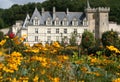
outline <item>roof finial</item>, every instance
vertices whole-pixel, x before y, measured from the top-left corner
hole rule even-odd
[[[87,0],[87,8],[90,8],[89,0]]]
[[[35,9],[37,6],[37,1],[35,1]]]

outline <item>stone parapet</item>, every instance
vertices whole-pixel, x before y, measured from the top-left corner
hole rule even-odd
[[[110,7],[98,7],[97,10],[99,12],[109,12],[110,11]]]

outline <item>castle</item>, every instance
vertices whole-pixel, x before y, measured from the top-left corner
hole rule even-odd
[[[54,6],[52,12],[48,11],[45,11],[43,7],[40,13],[36,7],[31,17],[30,17],[28,13],[27,15],[24,22],[20,21],[16,21],[16,24],[12,26],[12,31],[14,34],[25,38],[25,43],[30,43],[28,44],[33,45],[36,43],[40,43],[40,42],[44,44],[47,42],[50,43],[53,41],[57,41],[61,42],[62,40],[62,38],[66,38],[66,42],[69,43],[69,38],[71,37],[71,33],[77,33],[78,43],[80,43],[82,32],[83,34],[84,30],[87,30],[94,33],[96,39],[97,38],[101,38],[102,33],[104,32],[112,29],[118,32],[120,32],[119,28],[120,26],[115,23],[110,23],[109,20],[109,15],[110,9],[109,7],[105,7],[91,8],[89,2],[88,0],[87,3],[87,7],[84,12],[70,12],[68,8],[67,7],[66,12],[56,12],[56,8]]]

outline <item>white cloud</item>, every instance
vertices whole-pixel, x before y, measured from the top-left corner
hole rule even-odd
[[[46,0],[10,0],[15,4],[26,4],[30,2],[42,2]]]
[[[7,9],[5,8],[9,8],[14,4],[22,4],[20,5],[25,4],[26,4],[30,2],[42,2],[46,0],[0,0],[0,8]]]
[[[13,3],[9,0],[0,0],[0,8],[6,9],[7,8],[11,7],[12,4],[13,6]]]

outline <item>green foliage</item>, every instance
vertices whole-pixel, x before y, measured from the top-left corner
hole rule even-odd
[[[4,22],[0,17],[0,29],[4,27]]]
[[[92,33],[88,31],[86,29],[82,35],[82,44],[83,48],[88,48],[86,49],[91,48],[95,46],[95,41],[93,33]]]
[[[26,49],[26,47],[22,44],[24,43],[16,44],[15,43],[13,40],[14,39],[6,38],[6,42],[3,47],[3,48],[7,49],[6,53],[10,54],[11,53],[14,51],[19,52],[23,54],[24,54],[24,51],[22,51]]]
[[[72,46],[76,46],[77,44],[76,45],[77,39],[76,40],[77,36],[77,33],[72,33],[70,39],[69,39],[71,47]]]
[[[102,42],[103,46],[111,46],[109,45],[115,46],[120,45],[116,43],[118,43],[118,33],[112,30],[110,31],[104,32],[102,35]]]
[[[3,40],[4,36],[4,34],[1,30],[0,32],[0,41]]]

